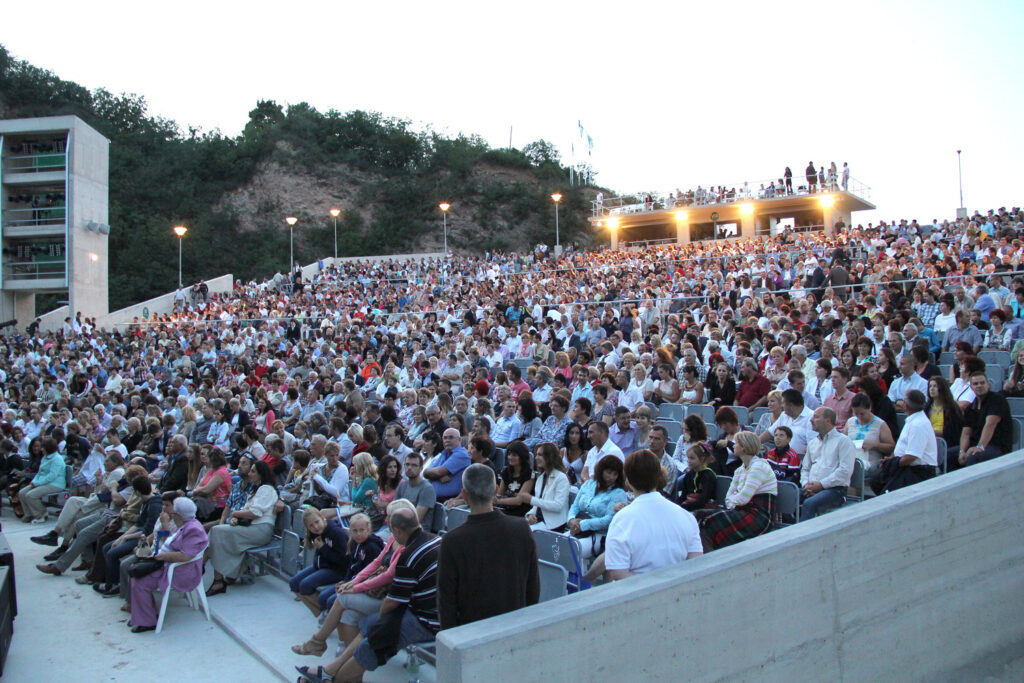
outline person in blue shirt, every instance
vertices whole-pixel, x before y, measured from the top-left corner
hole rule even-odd
[[[468,451],[461,446],[461,438],[457,429],[447,428],[442,435],[442,441],[444,449],[434,461],[433,466],[423,472],[423,476],[433,485],[437,502],[441,502],[459,494],[462,488],[461,479],[462,472],[472,463]]]
[[[30,485],[21,491],[19,495],[25,513],[24,520],[39,524],[47,521],[47,513],[41,498],[46,495],[60,491],[67,487],[65,461],[58,451],[58,444],[52,437],[45,437],[41,444],[45,453],[40,463],[39,468]]]

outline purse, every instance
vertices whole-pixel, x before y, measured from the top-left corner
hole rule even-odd
[[[127,571],[128,575],[132,578],[142,578],[161,569],[165,563],[150,557],[135,560],[129,567]]]
[[[141,539],[134,550],[135,557],[141,559],[147,559],[153,557],[153,548],[145,539]]]

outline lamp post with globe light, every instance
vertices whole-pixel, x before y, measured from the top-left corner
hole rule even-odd
[[[443,219],[444,261],[445,275],[447,279],[448,252],[446,218],[451,205],[447,202],[443,202],[439,204],[439,208],[442,212]]]
[[[559,228],[559,205],[563,195],[558,192],[551,194],[551,199],[555,202],[556,234],[555,256],[559,256],[561,252]]]
[[[180,225],[173,228],[174,233],[179,237],[179,272],[178,284],[179,290],[182,286],[182,239],[188,231],[188,228],[182,225]]]
[[[334,255],[335,261],[338,257],[337,229],[338,219],[341,212],[339,208],[331,208],[329,212],[334,220]]]
[[[290,274],[294,263],[294,226],[297,222],[297,217],[290,216],[285,219],[287,224],[289,225],[290,233],[290,256],[289,265],[286,271]]]

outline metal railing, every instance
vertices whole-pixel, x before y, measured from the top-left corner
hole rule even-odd
[[[3,223],[5,227],[22,227],[56,225],[65,225],[67,212],[66,206],[53,206],[49,207],[38,207],[3,210]]]
[[[700,187],[686,192],[652,195],[646,193],[632,194],[592,201],[592,215],[596,218],[608,216],[633,215],[699,206],[723,206],[743,201],[766,201],[796,196],[812,196],[834,192],[845,192],[864,199],[870,199],[871,188],[862,182],[851,177],[845,184],[840,176],[831,184],[827,176],[824,185],[815,184],[812,189],[805,177],[794,175],[788,187],[783,178],[772,178],[724,185],[724,190]]]
[[[4,280],[17,281],[52,279],[65,279],[66,273],[64,260],[54,261],[4,262],[3,267]]]
[[[11,174],[18,174],[55,171],[60,171],[66,169],[67,159],[67,154],[63,152],[43,153],[30,155],[12,156],[3,158],[4,172]]]

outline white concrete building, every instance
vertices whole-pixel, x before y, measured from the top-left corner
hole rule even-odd
[[[0,270],[0,322],[16,319],[22,329],[35,317],[35,295],[42,293],[66,294],[71,313],[80,312],[86,317],[103,316],[108,312],[108,192],[109,140],[75,116],[0,120],[0,235],[2,239],[2,266]]]

